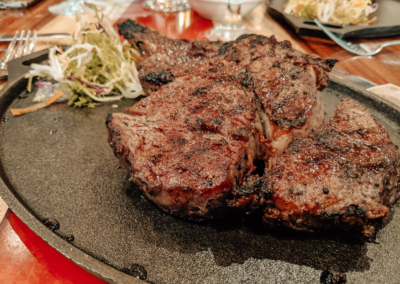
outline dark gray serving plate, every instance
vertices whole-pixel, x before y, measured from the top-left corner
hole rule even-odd
[[[10,76],[8,84],[0,93],[0,117],[8,117],[7,121],[1,120],[0,149],[0,194],[13,211],[37,234],[66,257],[93,274],[111,283],[145,283],[121,271],[133,264],[142,265],[147,271],[147,283],[318,283],[322,271],[330,267],[347,273],[348,283],[398,283],[400,275],[400,217],[398,205],[393,207],[393,218],[378,234],[377,243],[366,243],[353,236],[339,232],[308,234],[282,230],[267,231],[262,227],[259,216],[229,216],[224,219],[199,224],[185,221],[162,213],[145,199],[129,182],[125,169],[121,167],[108,144],[105,120],[108,113],[122,111],[133,104],[134,100],[124,100],[117,103],[119,107],[115,109],[109,104],[104,104],[94,109],[74,109],[64,103],[52,105],[44,109],[19,117],[13,117],[8,109],[24,107],[32,104],[32,93],[24,98],[27,81],[24,77],[31,62],[45,59],[48,52],[44,51],[10,62],[9,66]],[[328,117],[342,97],[350,97],[359,101],[375,115],[378,121],[388,129],[395,144],[399,145],[400,109],[386,101],[349,83],[332,78],[332,83],[322,94]],[[41,223],[45,218],[54,218],[60,222],[61,228],[54,233]],[[59,237],[70,233],[76,237],[71,245]]]
[[[379,9],[369,17],[377,16],[377,20],[368,26],[354,25],[348,25],[340,27],[327,25],[328,29],[332,32],[336,33],[340,38],[347,39],[366,39],[396,36],[400,35],[400,0],[375,0],[379,5]],[[326,37],[325,33],[312,21],[290,15],[283,13],[284,7],[283,7],[289,0],[269,0],[269,3],[267,11],[276,20],[287,24],[293,28],[298,35],[303,35],[317,37]]]

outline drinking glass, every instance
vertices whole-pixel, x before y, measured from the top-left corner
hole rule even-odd
[[[251,34],[252,32],[247,29],[242,19],[241,12],[241,5],[244,0],[226,0],[227,6],[227,11],[225,12],[225,16],[221,23],[212,29],[206,32],[205,35],[209,40],[215,41],[220,40],[225,41],[229,41],[234,40],[241,35],[246,34]]]
[[[48,10],[52,13],[58,15],[74,15],[87,14],[94,13],[90,9],[85,6],[83,0],[68,0],[55,5],[49,7]]]
[[[144,1],[143,6],[143,8],[161,12],[171,12],[184,11],[190,9],[190,6],[187,0],[148,0]]]

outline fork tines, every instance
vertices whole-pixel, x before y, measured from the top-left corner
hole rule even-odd
[[[29,29],[28,31],[25,37],[24,38],[25,32],[24,30],[20,33],[17,31],[14,36],[5,53],[0,63],[0,69],[5,69],[6,64],[9,60],[12,54],[13,54],[12,59],[18,58],[25,55],[31,54],[35,47],[37,38],[37,34],[36,30],[34,31],[33,36],[31,36],[31,32]],[[24,43],[21,53],[20,50],[22,45],[22,41]],[[14,50],[17,40],[19,42]]]

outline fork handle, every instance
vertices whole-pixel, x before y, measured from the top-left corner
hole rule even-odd
[[[397,40],[395,41],[378,42],[374,43],[376,42],[370,43],[363,43],[363,46],[371,47],[375,46],[378,47],[383,46],[383,47],[395,45],[400,45],[400,40]]]
[[[398,40],[394,41],[381,42],[363,43],[359,45],[363,47],[363,48],[370,51],[377,50],[381,50],[385,47],[395,45],[400,45],[400,40]]]
[[[398,40],[399,41],[384,42],[381,47],[382,48],[395,45],[400,45],[400,41]]]
[[[358,45],[369,52],[373,52],[377,53],[381,51],[383,48],[394,45],[400,45],[400,40],[398,40],[394,41],[381,42],[363,43]]]

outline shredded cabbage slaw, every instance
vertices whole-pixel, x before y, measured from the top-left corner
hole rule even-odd
[[[93,107],[97,104],[92,101],[99,102],[106,102],[119,100],[124,97],[127,98],[135,98],[143,94],[143,90],[139,80],[135,62],[140,61],[140,52],[132,47],[126,40],[122,42],[110,23],[106,18],[102,18],[99,23],[93,24],[86,24],[80,31],[76,39],[74,39],[70,47],[64,51],[56,46],[49,49],[49,62],[47,65],[37,64],[32,64],[30,72],[27,76],[29,78],[28,91],[30,90],[33,77],[37,76],[55,80],[69,86],[73,93],[69,100],[69,104],[78,107],[86,106]]]
[[[367,19],[369,15],[378,9],[378,4],[374,3],[370,0],[289,0],[284,9],[284,13],[293,15],[307,19],[315,19],[315,18],[324,23],[336,25],[363,24],[370,24],[378,18]]]

